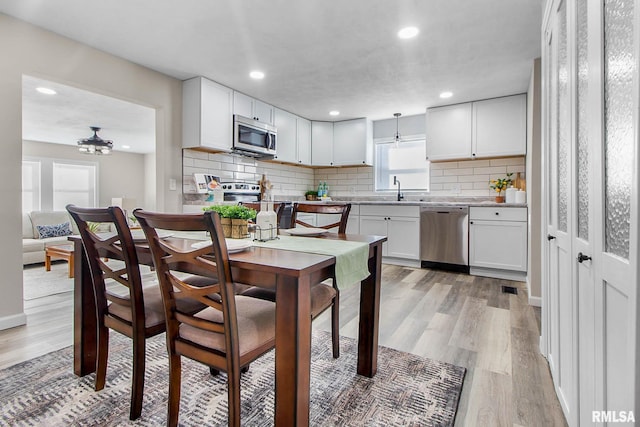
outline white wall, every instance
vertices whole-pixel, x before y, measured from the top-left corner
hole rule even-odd
[[[0,65],[0,197],[3,203],[0,207],[0,233],[3,237],[0,249],[0,269],[2,273],[2,291],[3,297],[0,301],[0,329],[24,323],[22,291],[21,216],[21,180],[22,134],[21,129],[22,75],[26,74],[58,82],[147,106],[156,109],[156,151],[155,158],[156,176],[155,189],[156,209],[168,211],[180,211],[181,198],[179,192],[168,191],[168,179],[173,178],[181,182],[181,93],[182,89],[180,81],[7,16],[0,13],[0,50],[2,57]]]
[[[131,198],[136,199],[138,207],[145,207],[145,190],[144,186],[145,172],[144,154],[127,153],[116,151],[107,156],[81,154],[75,146],[29,141],[23,141],[23,156],[56,159],[61,159],[94,162],[98,163],[98,184],[99,206],[107,206],[111,204],[111,198],[118,197]]]

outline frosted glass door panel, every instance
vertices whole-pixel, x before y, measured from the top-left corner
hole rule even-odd
[[[633,175],[634,142],[633,101],[634,92],[633,77],[636,70],[633,45],[634,37],[634,2],[629,0],[605,0],[604,5],[604,16],[605,34],[604,38],[605,92],[605,245],[606,251],[626,259],[629,257],[630,218],[631,202],[631,186]]]
[[[567,232],[568,226],[569,184],[569,171],[570,165],[569,160],[570,138],[570,110],[567,51],[566,10],[566,2],[563,2],[558,13],[558,32],[557,87],[557,171],[557,175],[558,193],[557,191],[558,221],[557,226],[559,231]]]
[[[578,238],[589,241],[589,175],[590,171],[587,109],[588,110],[587,98],[588,94],[588,61],[587,0],[577,0],[577,15],[578,19],[577,32],[577,139],[578,143],[577,152],[577,187],[578,207],[577,211],[578,223]]]

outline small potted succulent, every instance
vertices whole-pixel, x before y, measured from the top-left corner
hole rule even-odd
[[[256,211],[245,206],[237,205],[214,205],[202,208],[205,211],[214,211],[218,213],[221,219],[224,236],[231,238],[244,238],[248,236],[248,220],[256,219]]]
[[[513,173],[507,173],[505,178],[501,178],[493,180],[490,180],[490,184],[489,187],[494,190],[498,194],[495,198],[497,203],[504,203],[504,196],[502,196],[502,191],[506,189],[512,182],[511,175],[512,177]]]
[[[314,190],[308,190],[310,191],[306,191],[305,196],[306,200],[313,201],[317,200],[317,198],[318,192]]]

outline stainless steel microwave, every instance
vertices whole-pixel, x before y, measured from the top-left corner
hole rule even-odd
[[[272,125],[238,115],[234,115],[234,131],[233,150],[253,157],[272,157],[276,155],[276,145],[277,133],[276,128]]]

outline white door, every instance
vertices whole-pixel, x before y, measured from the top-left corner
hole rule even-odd
[[[596,401],[595,377],[596,367],[595,362],[596,354],[595,345],[596,339],[594,266],[591,258],[594,252],[594,199],[597,195],[593,184],[597,177],[594,173],[592,148],[597,142],[601,128],[598,124],[599,110],[593,107],[599,105],[600,93],[589,82],[589,72],[588,55],[594,44],[590,39],[588,32],[587,0],[577,0],[569,16],[570,20],[576,23],[572,26],[576,29],[575,46],[571,63],[575,65],[570,80],[574,89],[574,109],[575,131],[572,161],[574,176],[572,183],[573,204],[572,209],[574,222],[573,233],[573,253],[578,304],[578,346],[579,412],[578,417],[580,425],[592,425],[592,411],[597,408]]]
[[[550,240],[545,253],[546,282],[543,286],[543,350],[548,358],[556,390],[569,425],[606,425],[594,420],[594,416],[619,418],[632,411],[637,418],[640,408],[639,397],[637,308],[638,304],[638,172],[640,168],[638,156],[638,123],[639,97],[638,74],[640,7],[633,1],[591,0],[561,1],[552,1],[543,50],[544,98],[543,124],[545,144],[545,217]]]
[[[502,97],[478,101],[472,103],[473,118],[472,123],[472,156],[478,158],[503,156],[526,155],[526,138],[527,110],[526,94]]]
[[[386,256],[416,260],[420,260],[419,247],[420,243],[419,238],[420,233],[419,229],[420,227],[419,218],[392,217],[388,217],[387,224],[387,249]]]
[[[549,82],[547,127],[549,131],[547,136],[549,165],[547,200],[548,207],[547,220],[548,246],[547,251],[549,307],[549,339],[548,358],[558,397],[566,418],[570,425],[577,425],[578,402],[577,365],[577,302],[574,278],[575,265],[572,255],[572,236],[571,232],[573,224],[571,183],[572,179],[571,150],[571,92],[568,75],[571,69],[567,43],[567,1],[560,1],[553,9],[551,21],[551,33],[547,39],[547,63],[552,67],[548,70],[547,77]]]
[[[442,107],[427,109],[426,116],[426,145],[427,159],[432,161],[437,160],[462,159],[469,159],[472,155],[471,145],[472,139],[472,103],[465,103]]]
[[[384,236],[388,236],[388,232],[387,223],[386,217],[370,216],[360,216],[360,222],[359,229],[361,234],[372,235]],[[383,243],[382,254],[383,256],[387,256],[387,252],[388,242]]]
[[[640,417],[637,350],[638,246],[638,107],[638,63],[640,20],[640,7],[637,1],[598,1],[589,2],[590,23],[596,50],[602,60],[602,74],[596,73],[594,90],[605,95],[597,105],[603,110],[599,115],[603,129],[593,128],[602,143],[595,146],[593,151],[599,154],[593,167],[598,179],[594,186],[597,192],[597,204],[603,208],[596,210],[594,242],[596,345],[596,388],[599,392],[596,398],[596,410],[619,411],[635,410],[635,416]],[[599,6],[592,10],[593,3]]]

